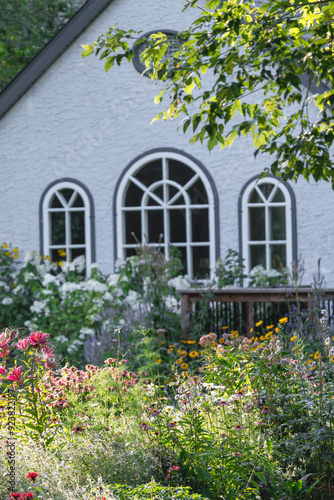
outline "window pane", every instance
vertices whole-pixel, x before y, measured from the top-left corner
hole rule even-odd
[[[254,188],[250,195],[249,199],[249,203],[263,203],[263,200],[259,194],[256,188]]]
[[[200,179],[199,179],[188,189],[188,193],[190,196],[192,205],[193,204],[208,204],[208,199],[206,191],[204,185]]]
[[[272,201],[275,202],[285,202],[285,199],[283,194],[280,188],[277,188],[277,189]]]
[[[193,257],[193,269],[194,277],[198,279],[204,279],[208,276],[210,272],[209,259],[209,247],[192,247]]]
[[[74,191],[73,189],[67,188],[59,191],[63,196],[68,204],[72,195]]]
[[[84,203],[82,197],[77,193],[73,203],[72,204],[73,207],[84,207]]]
[[[262,265],[265,269],[266,267],[266,249],[265,245],[253,245],[251,246],[250,247],[250,269],[258,265]]]
[[[131,182],[127,190],[125,200],[125,206],[129,207],[136,206],[136,207],[141,205],[141,201],[143,194],[144,193],[142,189],[138,187],[135,183]]]
[[[186,212],[183,208],[179,210],[169,210],[170,224],[170,243],[179,242],[186,242]]]
[[[158,186],[153,192],[162,202],[163,200],[163,186]],[[148,206],[161,206],[153,197],[149,196],[147,203]]]
[[[285,240],[286,238],[285,207],[269,207],[270,227],[270,240]]]
[[[63,204],[60,201],[57,195],[58,194],[54,194],[50,202],[50,208],[63,208]]]
[[[191,211],[192,229],[192,242],[205,242],[209,241],[209,226],[208,219],[209,215],[208,213],[208,209],[194,209]]]
[[[54,245],[64,245],[65,243],[65,212],[52,212],[50,213],[51,223],[51,244]]]
[[[151,210],[147,212],[148,230],[148,234],[146,235],[148,239],[147,243],[158,243],[161,239],[160,235],[164,233],[163,214],[163,210]]]
[[[183,267],[183,268],[181,271],[182,274],[187,274],[189,271],[187,265],[186,248],[184,247],[179,247],[175,246],[179,251],[180,252],[180,256]]]
[[[268,199],[270,194],[272,191],[274,187],[274,185],[270,183],[264,183],[259,186],[259,188],[262,192],[263,193],[265,198]]]
[[[125,252],[125,256],[126,258],[132,256],[136,255],[137,253],[135,248],[126,248]]]
[[[76,257],[83,255],[85,255],[85,248],[73,248],[69,250],[69,261],[73,261]]]
[[[174,181],[183,186],[195,175],[194,171],[189,167],[178,161],[173,159],[169,159],[168,161],[169,169],[169,179]]]
[[[285,243],[280,245],[271,245],[270,248],[270,267],[281,270],[281,267],[286,267],[286,247]]]
[[[132,212],[125,212],[125,231],[126,235],[125,240],[126,244],[133,244],[137,242],[132,234],[133,232],[135,236],[141,242],[141,236],[142,232],[141,225],[141,213],[138,211],[134,211]]]
[[[250,240],[254,241],[258,241],[265,240],[265,207],[249,207],[249,220]]]
[[[60,257],[58,250],[59,249],[52,249],[51,252],[51,261],[53,262],[57,262],[61,260],[66,260],[67,256],[63,257]]]
[[[151,162],[140,169],[135,175],[136,178],[142,182],[145,186],[149,186],[155,182],[162,180],[162,161],[159,159]]]
[[[74,244],[80,244],[85,243],[85,213],[80,211],[81,212],[70,212],[69,214],[70,218],[71,238],[71,243]]]

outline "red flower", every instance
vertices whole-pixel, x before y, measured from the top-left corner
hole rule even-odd
[[[29,344],[29,337],[26,338],[22,340],[17,344],[14,346],[16,347],[23,350],[26,350]]]
[[[32,333],[29,337],[29,341],[32,346],[37,349],[39,349],[45,345],[49,336],[49,334],[47,333],[43,333],[39,331],[37,332],[32,332]]]
[[[6,377],[6,380],[10,380],[19,382],[19,386],[21,387],[22,385],[21,376],[21,372],[22,366],[18,367],[14,367],[13,371]]]
[[[262,410],[262,412],[260,413],[265,414],[269,414],[270,412],[270,411],[269,407],[265,406]]]
[[[38,474],[34,472],[31,472],[27,474],[26,478],[32,480],[34,482],[38,476]]]
[[[25,499],[29,499],[33,500],[33,494],[30,492],[26,492],[28,493],[24,493],[21,497],[22,500]]]
[[[17,499],[21,499],[21,494],[17,492],[16,493],[12,493],[10,494],[10,498]]]

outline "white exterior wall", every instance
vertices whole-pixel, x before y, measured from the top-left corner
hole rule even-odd
[[[11,109],[0,122],[0,190],[2,201],[0,216],[0,240],[17,246],[24,253],[34,249],[39,250],[39,204],[43,190],[52,182],[63,177],[70,177],[82,182],[90,191],[95,203],[96,259],[104,272],[113,271],[114,253],[113,198],[116,184],[122,172],[135,157],[154,148],[173,147],[190,154],[204,165],[212,175],[218,191],[221,252],[223,258],[228,248],[239,249],[238,232],[238,199],[241,189],[248,180],[271,164],[272,158],[266,155],[254,159],[250,138],[237,139],[231,149],[216,149],[209,153],[205,146],[189,144],[190,135],[177,132],[178,121],[149,123],[162,107],[153,104],[153,99],[160,86],[137,72],[132,63],[113,68],[105,75],[102,61],[93,56],[83,60],[81,56],[81,44],[91,43],[115,23],[120,27],[149,31],[155,29],[183,29],[198,13],[193,9],[182,14],[183,0],[168,0],[157,7],[156,0],[115,0],[93,24],[92,24]],[[322,259],[322,271],[326,276],[327,286],[334,286],[334,261],[333,257],[334,233],[334,194],[328,183],[308,183],[302,179],[296,184],[291,184],[296,197],[297,209],[297,252],[301,254],[306,266],[305,284],[309,284],[317,268],[318,257]]]

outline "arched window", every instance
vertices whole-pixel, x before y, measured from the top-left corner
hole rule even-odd
[[[168,260],[172,245],[180,251],[184,268],[183,273],[192,278],[204,279],[213,270],[216,257],[215,217],[213,188],[204,167],[187,155],[181,155],[173,150],[157,150],[136,160],[128,167],[120,180],[115,199],[115,207],[117,230],[117,257],[123,259],[136,253],[137,241],[160,247]]]
[[[246,269],[248,273],[257,265],[262,265],[266,270],[271,268],[278,269],[291,265],[292,261],[296,259],[296,220],[294,195],[290,186],[270,176],[260,179],[252,179],[243,189],[240,196],[241,204],[240,211],[242,257],[245,259]]]
[[[43,193],[40,206],[41,216],[41,253],[50,257],[52,261],[56,262],[60,260],[65,260],[69,262],[80,255],[84,255],[86,259],[86,270],[89,266],[89,264],[95,260],[95,255],[93,235],[94,229],[94,220],[93,216],[94,212],[92,197],[86,188],[80,183],[71,179],[65,179],[53,182]]]

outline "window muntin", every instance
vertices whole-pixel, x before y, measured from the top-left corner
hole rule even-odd
[[[90,202],[86,192],[82,187],[74,183],[68,181],[64,181],[55,184],[48,190],[43,199],[43,254],[49,256],[53,262],[64,260],[70,262],[80,255],[84,255],[86,260],[86,270],[91,262],[91,237],[90,214]],[[60,253],[63,249],[66,253],[66,257],[62,252]]]
[[[142,74],[149,77],[149,73],[148,69],[143,61],[142,63],[141,55],[151,44],[150,35],[157,33],[162,33],[167,36],[168,45],[165,53],[163,57],[162,56],[162,61],[165,61],[169,59],[178,51],[179,51],[182,44],[182,42],[178,36],[177,38],[177,31],[171,30],[161,30],[157,29],[144,34],[140,38],[146,38],[146,40],[134,49],[134,54],[133,63],[137,71]],[[172,66],[171,64],[169,70]]]
[[[213,271],[215,259],[215,232],[212,188],[202,169],[193,161],[174,152],[153,153],[134,163],[121,180],[116,199],[117,215],[117,256],[122,259],[134,255],[137,241],[160,247],[167,259],[170,257],[170,245],[178,248],[181,254],[184,267],[183,273],[192,278],[203,279]]]
[[[267,177],[263,179],[257,179],[250,183],[244,191],[242,201],[242,242],[243,254],[248,274],[256,265],[262,265],[266,270],[271,268],[278,269],[290,265],[293,259],[292,248],[292,225],[291,196],[286,186],[273,177]]]

